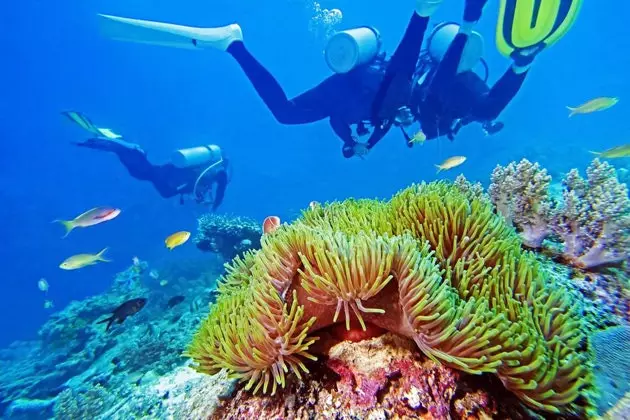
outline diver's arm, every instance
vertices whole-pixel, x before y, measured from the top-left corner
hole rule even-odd
[[[375,128],[366,145],[368,149],[372,149],[388,132],[391,128],[393,124],[393,120],[392,122],[388,122]]]
[[[377,125],[385,119],[392,118],[392,112],[405,104],[406,91],[412,81],[420,55],[423,41],[430,17],[442,0],[436,1],[418,1],[418,9],[413,14],[408,24],[404,35],[388,64],[382,81],[372,103],[371,116],[372,125]]]
[[[473,111],[474,118],[479,121],[491,121],[497,118],[517,94],[522,86],[528,72],[527,71],[519,72],[511,66],[483,97],[479,104]]]
[[[343,156],[350,159],[354,154],[354,147],[357,143],[352,135],[352,131],[350,126],[341,120],[332,116],[329,121],[332,128],[335,133],[344,143],[342,150]]]
[[[226,170],[222,170],[216,174],[216,180],[217,186],[213,204],[212,209],[214,212],[221,205],[224,198],[225,193],[228,182],[228,175]]]

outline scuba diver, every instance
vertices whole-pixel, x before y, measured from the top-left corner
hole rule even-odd
[[[106,128],[100,128],[96,126],[84,115],[78,112],[69,111],[62,113],[74,122],[95,136],[81,142],[74,142],[76,146],[112,152],[116,154],[131,176],[139,180],[151,182],[156,189],[163,198],[180,197],[180,204],[184,204],[184,198],[190,196],[197,204],[211,205],[213,212],[217,209],[223,201],[227,185],[231,177],[231,167],[227,159],[222,156],[222,152],[219,146],[213,144],[209,145],[177,150],[173,154],[170,163],[159,165],[152,164],[148,159],[146,153],[139,145],[125,141],[121,136]]]
[[[541,0],[536,2],[519,0],[501,0],[497,32],[497,45],[500,53],[512,60],[511,66],[491,88],[486,84],[488,70],[483,59],[483,37],[473,29],[480,19],[487,0],[466,0],[462,25],[448,22],[436,26],[427,38],[427,48],[423,51],[422,46],[430,18],[444,0],[416,0],[416,6],[403,37],[393,55],[388,60],[382,51],[380,34],[372,27],[362,27],[339,32],[330,39],[324,53],[328,66],[335,72],[318,85],[290,100],[278,82],[245,47],[241,28],[238,23],[216,28],[199,28],[101,14],[104,32],[112,39],[192,49],[212,48],[225,51],[234,57],[276,120],[283,124],[303,124],[328,119],[333,130],[343,142],[342,152],[345,157],[362,156],[375,146],[394,125],[401,128],[408,146],[414,145],[405,128],[418,121],[427,140],[445,136],[452,140],[462,126],[475,122],[480,123],[487,134],[494,134],[504,126],[496,119],[519,91],[535,58],[541,51],[557,42],[573,25],[583,0]],[[485,65],[485,76],[481,77],[474,70],[480,64]],[[359,138],[369,134],[367,142],[358,142]]]

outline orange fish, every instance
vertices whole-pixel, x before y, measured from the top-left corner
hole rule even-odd
[[[264,220],[263,225],[263,233],[266,234],[270,233],[274,231],[279,227],[281,222],[279,217],[275,216],[269,216]]]

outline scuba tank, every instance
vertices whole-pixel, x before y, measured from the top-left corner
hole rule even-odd
[[[211,164],[222,160],[222,154],[219,146],[210,144],[212,145],[201,146],[177,150],[172,154],[171,161],[177,168],[186,168],[199,166],[207,164]]]
[[[324,51],[325,60],[330,69],[336,73],[347,73],[359,66],[370,62],[379,55],[382,45],[380,33],[374,28],[365,26],[338,32],[329,39]]]
[[[213,179],[215,175],[223,166],[223,158],[221,148],[216,145],[210,144],[210,145],[181,149],[174,151],[171,158],[173,165],[179,168],[190,168],[205,167],[205,169],[201,170],[194,183],[192,194],[198,201],[203,199],[207,201],[205,195],[212,195],[212,189]],[[183,198],[180,197],[180,203],[183,203]]]
[[[460,28],[459,24],[451,22],[446,22],[436,25],[427,39],[427,51],[432,60],[436,62],[441,61],[455,37],[458,33]],[[458,73],[473,70],[479,62],[483,62],[484,42],[482,35],[475,31],[472,31],[464,48],[457,71]]]

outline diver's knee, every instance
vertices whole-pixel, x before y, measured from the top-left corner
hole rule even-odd
[[[290,106],[286,106],[279,109],[272,111],[272,113],[277,122],[284,125],[290,125],[295,124],[296,119],[295,117],[295,113]]]

